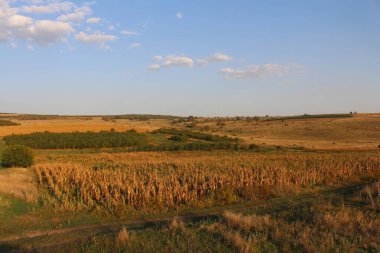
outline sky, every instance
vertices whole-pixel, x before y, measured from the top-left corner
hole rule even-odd
[[[9,112],[39,114],[150,114],[212,116],[297,115],[304,114],[363,112],[380,112],[380,0],[320,0],[316,1],[294,0],[159,0],[106,0],[90,1],[40,0],[0,0],[0,112]]]

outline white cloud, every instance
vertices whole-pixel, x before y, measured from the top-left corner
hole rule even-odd
[[[208,64],[210,63],[206,60],[202,59],[201,59],[196,61],[196,65],[203,66],[207,65]]]
[[[153,59],[155,62],[159,62],[164,58],[161,56],[154,56]]]
[[[83,32],[79,32],[75,37],[76,40],[84,43],[91,44],[97,44],[103,47],[104,47],[107,42],[112,42],[118,39],[117,38],[117,37],[113,35],[108,35],[100,32],[96,32],[91,34],[87,34]]]
[[[162,64],[163,67],[170,67],[181,66],[192,67],[194,63],[193,59],[183,56],[166,56]]]
[[[221,53],[217,53],[213,54],[211,57],[210,56],[208,60],[210,61],[219,62],[223,62],[230,61],[232,58],[229,56],[225,54]]]
[[[9,27],[16,28],[21,28],[29,26],[33,24],[33,19],[25,16],[19,15],[14,15],[9,17],[8,22]]]
[[[75,5],[74,2],[57,0],[0,0],[0,41],[8,42],[12,46],[18,45],[18,40],[23,41],[29,48],[33,48],[33,44],[44,45],[49,45],[54,43],[67,41],[75,31],[72,23],[79,23],[85,21],[90,24],[94,24],[102,22],[101,18],[95,17],[85,18],[92,13],[91,6],[94,2],[88,2],[80,6]],[[82,31],[77,32],[75,38],[78,41],[90,44],[97,44],[104,47],[107,42],[115,41],[117,36],[105,34],[103,32],[85,33]],[[56,14],[55,17],[46,16],[46,14]],[[137,43],[133,43],[130,47],[138,47]],[[19,6],[18,2],[23,2],[23,5]],[[38,16],[43,14],[43,19]],[[11,7],[16,5],[18,7]]]
[[[86,21],[87,23],[92,24],[96,24],[100,23],[102,19],[101,18],[97,18],[93,17],[92,18],[88,18]]]
[[[159,63],[148,66],[150,69],[157,70],[163,67],[167,68],[174,67],[192,67],[194,64],[194,60],[191,58],[184,56],[180,56],[170,55],[168,56],[163,57],[161,56],[157,56],[153,57],[153,60]]]
[[[290,64],[282,64],[268,63],[270,64],[258,65],[251,65],[246,68],[242,69],[226,68],[220,69],[220,73],[224,78],[229,79],[237,79],[258,78],[263,78],[275,76],[282,76],[290,72],[292,69],[302,67],[302,65],[292,63]]]
[[[232,58],[230,56],[223,53],[215,53],[209,57],[205,59],[199,59],[196,61],[196,65],[200,66],[204,66],[210,64],[208,63],[217,62],[226,62],[232,60]]]
[[[56,42],[64,41],[67,36],[74,31],[71,25],[67,23],[50,20],[34,20],[33,18],[18,14],[19,9],[15,8],[11,8],[8,1],[0,0],[0,41],[10,41],[11,45],[15,45],[15,42],[11,40],[20,39],[27,41],[29,43],[34,43],[42,45],[47,45]]]
[[[178,19],[182,19],[183,18],[183,14],[181,12],[177,12],[176,15],[176,16]]]
[[[40,14],[49,14],[63,12],[67,12],[74,8],[76,6],[71,2],[52,2],[52,3],[45,5],[34,5],[24,6],[20,7],[20,11],[25,13]]]
[[[31,27],[30,39],[38,44],[51,44],[51,43],[64,41],[69,34],[74,32],[74,30],[70,24],[63,22],[48,20],[39,20],[35,22],[34,26]]]
[[[121,34],[129,36],[139,35],[141,33],[133,32],[135,31],[130,31],[124,30],[126,31],[122,31]]]
[[[62,15],[57,18],[58,21],[67,22],[79,23],[83,21],[84,20],[86,16],[90,15],[92,13],[92,9],[89,6],[85,5],[84,6],[77,8],[76,8],[74,12],[68,14]]]

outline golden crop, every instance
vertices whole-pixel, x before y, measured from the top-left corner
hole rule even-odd
[[[105,208],[109,210],[127,206],[135,208],[148,207],[176,207],[185,205],[200,206],[216,204],[232,203],[238,199],[250,199],[265,198],[306,187],[350,183],[359,181],[361,177],[369,177],[378,175],[380,164],[379,154],[361,153],[322,154],[308,153],[271,154],[227,152],[143,152],[141,153],[64,155],[43,156],[38,158],[38,162],[34,169],[38,177],[40,187],[48,191],[49,198],[60,210],[67,210]]]

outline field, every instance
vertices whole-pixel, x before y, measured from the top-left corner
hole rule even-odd
[[[35,164],[30,168],[0,168],[0,252],[42,252],[380,252],[380,114],[326,115],[287,117],[263,117],[207,118],[140,115],[102,116],[52,116],[1,114],[1,119],[16,124],[0,126],[0,153],[7,144],[22,144],[32,147],[35,155]]]

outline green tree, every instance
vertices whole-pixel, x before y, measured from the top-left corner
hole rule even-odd
[[[33,157],[33,152],[30,148],[20,145],[13,145],[5,148],[4,150],[1,158],[1,162],[2,166],[7,167],[29,167],[33,165],[34,155]]]

